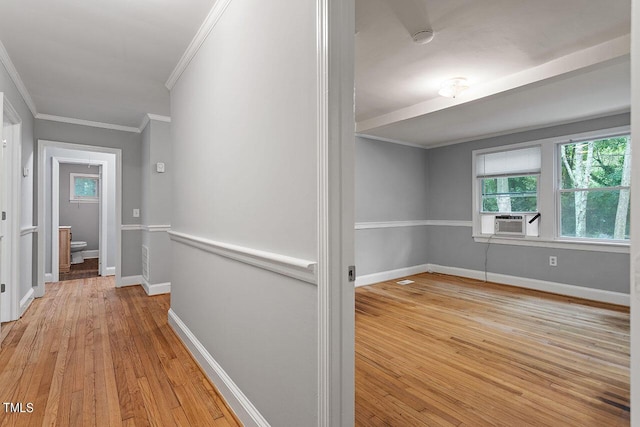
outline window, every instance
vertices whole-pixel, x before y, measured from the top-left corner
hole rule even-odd
[[[99,200],[99,175],[91,174],[70,173],[70,201],[80,202],[97,203]]]
[[[537,212],[538,182],[538,177],[541,167],[541,150],[539,145],[531,147],[490,152],[476,155],[476,176],[480,181],[482,203],[481,204],[481,212],[509,213],[514,212]]]
[[[496,215],[516,213],[523,214],[531,213],[535,214],[538,210],[538,185],[541,168],[541,146],[527,146],[523,148],[508,147],[510,148],[490,151],[484,150],[475,154],[475,174],[477,182],[476,187],[478,202],[478,210],[479,218],[475,221],[480,223],[480,234],[494,234],[494,222]],[[538,232],[531,229],[530,233],[534,234]]]
[[[621,253],[628,251],[630,224],[631,140],[628,126],[614,128],[473,151],[473,235],[476,241],[485,242],[491,237],[491,242],[507,244],[594,250],[592,245],[598,245],[598,250]],[[517,233],[508,233],[500,228],[495,230],[506,221],[523,221]],[[507,217],[498,222],[496,216]]]
[[[558,189],[559,223],[559,237],[607,240],[628,240],[630,219],[630,182],[631,156],[630,137],[625,135],[601,139],[567,143],[559,145],[560,180]]]
[[[507,213],[516,212],[520,213],[537,211],[537,195],[538,177],[535,175],[527,175],[525,176],[516,176],[493,178],[483,178],[481,183],[482,191],[482,213]]]

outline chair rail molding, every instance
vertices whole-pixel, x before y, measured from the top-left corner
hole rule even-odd
[[[168,231],[172,241],[244,263],[313,284],[317,284],[316,273],[316,262],[265,251],[212,240],[184,233],[173,231]]]

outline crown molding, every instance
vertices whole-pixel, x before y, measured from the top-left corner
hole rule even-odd
[[[21,95],[25,103],[35,118],[38,114],[36,109],[35,104],[24,84],[15,67],[9,55],[1,41],[0,42],[0,61],[4,66],[11,79],[15,85],[18,91]]]
[[[108,123],[79,119],[48,114],[38,113],[35,104],[22,80],[9,55],[3,43],[0,40],[0,61],[6,69],[9,76],[35,119],[45,120],[108,129],[136,133],[141,133],[149,120],[153,120],[171,123],[171,117],[149,113],[145,114],[142,124],[139,128]]]
[[[165,85],[167,89],[171,90],[187,67],[223,14],[227,7],[231,2],[231,0],[218,0],[214,5],[205,19],[203,23],[194,37],[169,77]]]
[[[363,133],[355,133],[355,136],[360,138],[378,141],[400,145],[423,149],[428,149],[429,147],[415,143],[408,142],[400,140],[393,139],[376,136]]]
[[[37,119],[66,123],[101,128],[135,133],[139,133],[142,131],[136,127],[124,126],[115,124],[92,121],[86,120],[67,117],[58,116],[54,115],[38,113],[35,117]]]
[[[145,114],[141,123],[139,127],[139,130],[141,133],[151,120],[159,121],[169,123],[171,122],[171,117],[167,116],[160,115],[148,113],[146,114]]]

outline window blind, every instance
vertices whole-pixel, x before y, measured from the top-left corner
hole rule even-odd
[[[536,146],[520,149],[480,154],[476,155],[476,177],[498,176],[522,174],[535,174],[540,173],[541,165],[541,150],[540,146]]]

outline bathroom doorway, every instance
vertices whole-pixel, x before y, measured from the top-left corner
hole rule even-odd
[[[59,270],[58,281],[62,281],[95,277],[102,275],[100,249],[102,240],[106,238],[102,232],[101,212],[104,203],[102,185],[103,164],[93,164],[88,161],[79,160],[71,162],[54,159],[58,164],[54,167],[53,174],[58,176],[58,186],[57,191],[53,190],[52,199],[58,192],[58,204],[52,208],[58,210],[58,228]]]
[[[119,283],[121,243],[120,239],[121,217],[121,150],[115,149],[51,141],[39,140],[38,161],[39,180],[38,193],[39,219],[44,226],[42,239],[38,241],[39,258],[37,296],[43,296],[46,282],[55,282],[67,279],[85,278],[89,276],[116,276],[115,283]]]

